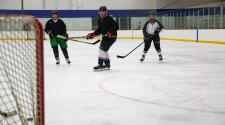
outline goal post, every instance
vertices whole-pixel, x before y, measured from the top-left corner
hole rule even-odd
[[[5,125],[44,125],[44,60],[43,33],[43,29],[42,25],[37,18],[27,15],[12,15],[8,14],[6,15],[2,14],[4,15],[0,15],[0,124]]]

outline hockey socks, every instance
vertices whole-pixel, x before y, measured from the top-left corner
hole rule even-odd
[[[108,58],[106,59],[99,57],[98,61],[98,65],[92,68],[95,70],[106,70],[110,69],[110,60]],[[104,64],[105,64],[105,65],[104,66]]]
[[[145,58],[147,52],[145,51],[144,51],[141,57],[140,61],[143,62]]]
[[[55,46],[51,49],[53,49],[53,54],[54,52],[55,59],[59,59],[59,55],[58,46]]]
[[[105,69],[108,70],[110,69],[110,59],[108,58],[104,60],[105,65],[104,66]]]

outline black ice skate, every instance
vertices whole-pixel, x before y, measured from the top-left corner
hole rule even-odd
[[[59,65],[60,64],[60,60],[58,59],[56,59],[56,65]]]
[[[142,62],[143,62],[145,58],[145,54],[144,56],[143,54],[140,60]]]
[[[104,65],[103,68],[104,66],[104,70],[110,70],[110,65]]]
[[[68,59],[70,58],[66,58],[66,62],[69,64],[72,62]]]
[[[102,65],[98,65],[92,68],[96,71],[99,71],[104,70],[104,66]]]
[[[159,55],[159,61],[162,61],[163,59],[162,55]]]

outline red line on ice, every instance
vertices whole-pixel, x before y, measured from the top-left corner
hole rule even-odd
[[[225,112],[220,112],[207,110],[201,109],[197,109],[185,107],[176,106],[170,105],[162,104],[155,102],[148,101],[135,98],[124,96],[111,91],[106,89],[103,85],[107,82],[104,82],[108,79],[107,78],[103,80],[98,83],[99,88],[100,88],[106,93],[113,96],[124,99],[137,102],[147,104],[160,106],[169,108],[173,108],[178,109],[192,111],[206,113],[216,114],[221,115],[225,115]]]

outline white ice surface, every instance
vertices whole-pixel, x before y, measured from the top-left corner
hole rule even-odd
[[[61,65],[56,66],[52,50],[48,41],[45,44],[45,83],[46,125],[225,125],[225,46],[221,45],[186,43],[182,42],[164,41],[161,42],[163,53],[164,61],[159,63],[153,44],[143,64],[139,62],[143,47],[141,47],[125,59],[120,59],[116,58],[117,54],[123,55],[138,45],[142,41],[128,40],[130,41],[118,40],[112,47],[110,51],[112,66],[110,71],[98,72],[94,72],[91,68],[97,64],[98,46],[89,45],[73,42],[69,42],[69,55],[72,62],[71,65],[67,65],[60,50]]]

